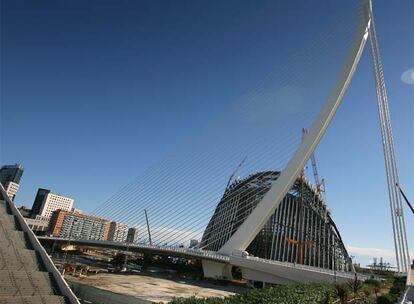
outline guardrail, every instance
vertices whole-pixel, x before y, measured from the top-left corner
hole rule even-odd
[[[2,196],[12,213],[16,218],[21,228],[26,234],[32,246],[36,251],[38,253],[43,265],[46,269],[52,276],[62,296],[65,296],[70,304],[80,304],[77,298],[61,275],[33,232],[27,225],[23,217],[18,210],[12,201],[11,201],[3,187],[0,182],[0,191]]]

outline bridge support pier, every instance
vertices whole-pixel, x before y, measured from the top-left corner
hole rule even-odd
[[[227,280],[232,280],[232,265],[208,260],[202,260],[202,264],[204,276],[206,278],[222,279]]]
[[[242,277],[247,280],[255,282],[262,282],[264,287],[265,282],[266,283],[277,284],[281,284],[285,285],[290,284],[295,284],[295,281],[294,281],[272,274],[247,268],[241,268],[242,272]]]

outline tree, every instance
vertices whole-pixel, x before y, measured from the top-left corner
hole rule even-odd
[[[360,290],[362,289],[363,285],[361,281],[355,276],[354,280],[349,281],[347,284],[350,289],[353,293],[355,295],[357,295]]]
[[[339,298],[341,304],[342,303],[346,303],[348,298],[348,291],[345,284],[335,284],[335,293],[338,298]]]
[[[381,289],[379,285],[378,286],[374,286],[374,291],[376,298],[377,299],[378,299],[378,295],[381,291]]]

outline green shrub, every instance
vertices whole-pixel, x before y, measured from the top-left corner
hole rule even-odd
[[[381,282],[377,280],[373,279],[369,279],[363,282],[367,285],[370,285],[379,287],[381,286]]]
[[[392,304],[396,303],[397,299],[394,295],[388,294],[387,295],[383,295],[378,297],[377,300],[377,304]]]
[[[299,285],[277,286],[264,289],[255,289],[236,295],[224,298],[214,298],[198,299],[194,298],[182,299],[177,299],[171,302],[171,304],[273,304],[277,303],[284,304],[295,304],[300,303],[319,304],[323,303],[324,304],[331,303],[330,300],[334,298],[334,290],[332,285],[322,284],[301,284]]]
[[[393,285],[390,290],[390,293],[396,295],[398,295],[404,291],[406,287],[405,281],[395,280]]]

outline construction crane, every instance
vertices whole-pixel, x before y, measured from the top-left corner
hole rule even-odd
[[[319,176],[316,163],[315,155],[313,154],[312,153],[311,160],[312,166],[315,182],[317,193],[321,195],[321,194],[325,192],[325,181],[322,177],[322,179],[319,179]]]
[[[232,180],[237,172],[244,163],[246,161],[247,157],[247,155],[239,164],[230,176],[227,184],[225,189],[227,190]]]
[[[396,186],[399,190],[402,195],[408,206],[411,210],[414,215],[414,209],[413,207],[406,196],[402,189],[398,183],[396,183]]]
[[[323,194],[325,191],[325,181],[323,178],[321,179],[320,180],[317,168],[316,159],[314,154],[312,154],[311,159],[312,168],[315,182],[316,189],[318,194],[322,196],[322,192]],[[308,132],[307,129],[303,128],[302,129],[302,141]],[[302,170],[302,174],[304,177],[304,173]]]

